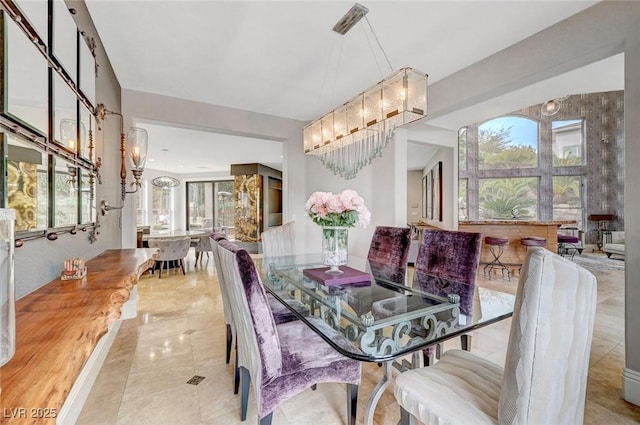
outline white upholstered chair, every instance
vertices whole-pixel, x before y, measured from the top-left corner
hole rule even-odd
[[[504,369],[471,353],[460,350],[448,350],[435,365],[402,373],[397,377],[394,394],[401,408],[401,424],[415,423],[416,419],[427,425],[432,424],[583,424],[587,377],[596,306],[596,279],[592,274],[569,260],[542,248],[533,248],[528,253],[521,273],[512,321]]]
[[[202,267],[202,262],[205,252],[209,259],[209,252],[212,252],[212,247],[209,234],[206,236],[201,236],[195,247],[196,260],[195,264],[197,265],[199,259],[200,265]]]
[[[262,242],[262,250],[264,257],[274,257],[294,255],[295,253],[295,222],[289,222],[280,226],[274,227],[264,231],[261,236]]]
[[[158,256],[156,260],[160,262],[159,278],[161,278],[164,264],[165,261],[178,261],[183,274],[186,274],[184,266],[184,259],[188,254],[191,241],[190,237],[186,237],[181,239],[170,239],[166,240],[160,239],[153,239],[149,240],[149,247],[155,247],[159,249]]]

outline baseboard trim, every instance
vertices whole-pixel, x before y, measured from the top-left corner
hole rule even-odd
[[[130,297],[128,301],[121,307],[121,315],[120,320],[125,320],[137,317],[138,297],[138,286],[134,285],[130,292]]]
[[[77,378],[58,414],[56,421],[56,425],[71,425],[75,424],[81,412],[98,375],[101,369],[120,328],[122,321],[118,320],[110,326],[106,334],[100,338]]]
[[[622,373],[623,383],[622,387],[623,397],[626,401],[634,404],[640,406],[640,372],[635,371],[627,368],[624,368]]]

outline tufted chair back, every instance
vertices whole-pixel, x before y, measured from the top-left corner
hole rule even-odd
[[[153,247],[158,248],[158,255],[157,259],[160,263],[159,279],[161,278],[165,260],[166,261],[178,261],[183,274],[186,274],[184,263],[184,259],[188,254],[191,242],[189,236],[184,238],[176,239],[153,239],[149,240],[149,247]]]
[[[183,259],[188,255],[188,251],[190,247],[191,240],[189,237],[177,239],[149,239],[149,247],[156,247],[160,250],[157,259],[159,261],[170,261]]]

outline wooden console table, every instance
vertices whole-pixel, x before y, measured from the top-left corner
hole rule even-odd
[[[107,250],[86,263],[88,271],[87,276],[80,280],[54,280],[22,298],[16,302],[16,351],[14,357],[0,369],[1,402],[0,424],[54,424],[70,391],[99,340],[120,317],[123,304],[130,298],[130,292],[140,277],[154,262],[156,249],[126,249],[122,250]]]

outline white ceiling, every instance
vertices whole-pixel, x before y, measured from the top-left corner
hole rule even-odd
[[[146,168],[164,171],[175,174],[224,174],[228,175],[230,171],[230,164],[260,163],[282,171],[282,142],[220,134],[148,123],[140,123],[136,125],[147,129],[150,145]],[[162,149],[167,149],[166,154]]]
[[[302,120],[311,120],[362,91],[391,72],[366,21],[362,21],[343,37],[330,29],[352,5],[354,1],[264,1],[260,2],[230,1],[131,1],[85,0],[122,87],[130,89]],[[592,5],[595,1],[477,1],[369,1],[361,3],[370,9],[367,17],[393,68],[410,66],[429,74],[429,83],[435,82]],[[263,159],[254,151],[258,144],[280,145],[278,142],[246,141],[251,149],[238,149],[238,137],[150,126],[150,157],[162,158],[161,148],[168,148],[167,169],[180,174],[198,172],[198,158],[177,157],[185,143],[200,143],[195,152],[208,152],[199,157],[218,158],[241,151],[254,153],[252,159],[243,160],[237,156],[225,163],[277,161],[281,148]],[[507,97],[483,108],[497,115],[516,109]],[[458,126],[462,116],[439,117],[438,126]],[[572,92],[569,78],[563,82],[565,92]],[[517,97],[519,103],[527,100],[523,91]],[[181,149],[170,148],[176,141],[180,139]],[[538,98],[542,95],[539,87],[531,92]],[[147,168],[164,169],[148,163]]]

